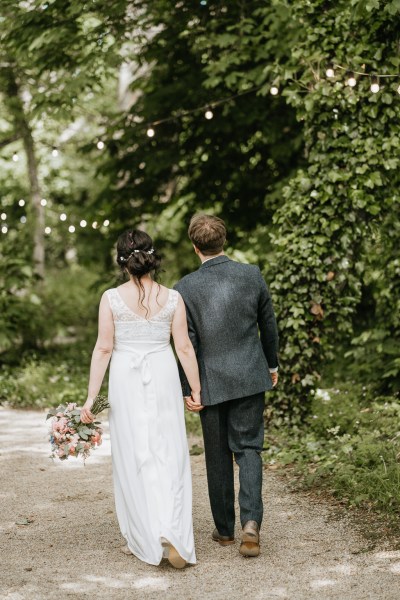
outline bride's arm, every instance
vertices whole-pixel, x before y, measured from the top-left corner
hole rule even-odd
[[[106,370],[108,366],[113,349],[114,329],[114,324],[111,309],[106,294],[103,294],[99,308],[98,337],[92,355],[87,399],[81,412],[81,419],[84,423],[93,420],[93,416],[90,411],[92,405],[100,390]]]
[[[188,380],[192,392],[192,396],[196,403],[200,405],[200,393],[201,389],[198,365],[195,352],[191,341],[189,337],[187,322],[185,305],[181,296],[179,295],[177,306],[172,323],[172,334],[175,348],[178,358]]]

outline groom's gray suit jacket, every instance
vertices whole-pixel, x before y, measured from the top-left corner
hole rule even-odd
[[[272,382],[269,370],[278,366],[278,331],[270,296],[265,282],[258,267],[233,261],[223,255],[206,261],[198,270],[182,278],[174,287],[182,296],[186,306],[189,334],[197,356],[200,371],[202,403],[206,406],[256,394],[272,388]],[[183,395],[189,396],[191,392],[186,376],[180,366],[180,373]]]

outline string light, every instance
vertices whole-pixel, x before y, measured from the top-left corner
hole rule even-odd
[[[70,233],[74,233],[75,231],[75,227],[74,225],[70,225],[68,228],[68,230]]]
[[[347,77],[346,84],[350,87],[355,87],[357,83],[357,81],[352,71],[348,71],[347,73]]]
[[[155,133],[155,130],[151,127],[148,128],[146,133],[149,138],[150,138],[154,137]]]
[[[58,157],[59,153],[59,152],[57,148],[53,146],[52,152],[52,156],[54,157]]]
[[[371,79],[372,83],[371,84],[370,89],[372,93],[377,93],[380,91],[380,87],[378,77],[374,76]]]
[[[105,145],[103,141],[101,140],[100,139],[97,143],[97,148],[100,150],[104,149]]]
[[[400,94],[400,84],[397,89],[397,93]]]
[[[49,235],[50,234],[52,230],[51,227],[48,226],[44,228],[46,229],[44,230],[46,235]]]
[[[60,217],[59,217],[61,221],[66,221],[67,219],[67,215],[64,213],[60,214]]]
[[[329,78],[333,78],[335,75],[335,71],[334,71],[332,63],[330,63],[327,68],[326,71],[326,76]]]
[[[107,218],[105,221],[104,219],[103,225],[104,227],[108,227],[110,223],[110,222]]]
[[[40,202],[41,206],[43,206],[43,207],[47,205],[47,200],[43,198]]]
[[[86,228],[87,222],[86,220],[85,220],[81,220],[80,222],[80,226],[84,228],[85,226]]]
[[[206,110],[205,115],[204,115],[207,120],[211,120],[212,119],[214,115],[211,109],[207,109],[209,110]]]
[[[20,199],[18,203],[19,206],[22,207],[25,205],[25,201],[24,199]]]
[[[92,228],[95,229],[99,226],[98,225],[97,221],[96,221],[92,223]]]
[[[2,226],[1,230],[3,234],[6,234],[8,232],[8,228],[5,224],[4,226]]]
[[[24,224],[28,221],[27,220],[26,216],[21,216],[20,221],[23,225]]]
[[[7,218],[7,217],[6,213],[2,212],[0,216],[1,216],[1,220],[6,220]]]
[[[270,94],[274,96],[278,95],[279,91],[279,88],[275,85],[273,85],[270,89]]]
[[[14,162],[18,162],[19,160],[19,155],[15,152],[12,157],[12,159]]]

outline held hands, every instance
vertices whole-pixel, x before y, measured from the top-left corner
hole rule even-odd
[[[274,388],[277,385],[278,381],[278,372],[272,372],[274,373],[270,373],[273,385]]]
[[[91,413],[90,409],[93,403],[89,401],[87,401],[81,410],[80,419],[82,423],[90,423],[94,421],[95,416]]]
[[[192,390],[192,395],[190,396],[185,396],[184,398],[186,405],[187,409],[191,412],[197,412],[201,411],[204,407],[201,403],[201,399],[200,392],[193,392]]]

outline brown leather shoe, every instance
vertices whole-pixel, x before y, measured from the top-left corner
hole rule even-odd
[[[222,546],[225,546],[230,545],[235,543],[235,541],[234,536],[224,536],[220,535],[217,529],[218,528],[215,528],[212,534],[212,539],[217,542]]]
[[[260,554],[259,531],[259,527],[257,521],[249,521],[243,526],[243,530],[240,548],[239,551],[243,556],[248,557],[255,557]]]

